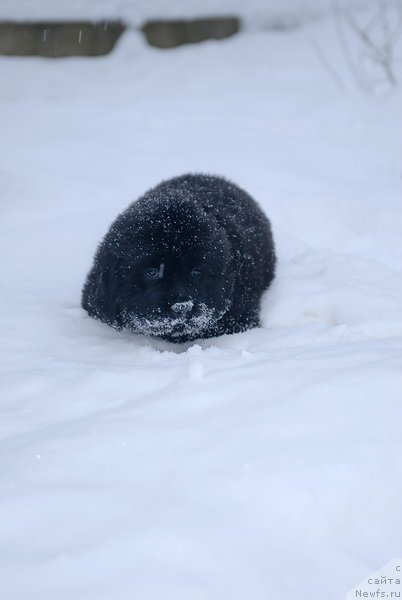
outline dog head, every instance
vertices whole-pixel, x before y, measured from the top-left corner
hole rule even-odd
[[[229,308],[234,284],[234,272],[231,245],[224,230],[220,227],[213,216],[205,213],[189,202],[162,202],[156,203],[138,201],[119,217],[112,226],[99,251],[96,263],[98,273],[95,294],[101,307],[99,317],[115,326],[128,328],[136,333],[155,336],[175,342],[182,342],[202,337],[205,332],[211,331]]]

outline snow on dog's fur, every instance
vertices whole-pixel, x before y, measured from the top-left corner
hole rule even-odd
[[[253,199],[237,186],[219,177],[200,175],[185,175],[161,183],[128,207],[114,222],[97,250],[93,266],[87,277],[82,296],[82,305],[89,315],[106,323],[117,329],[128,328],[134,332],[158,337],[174,342],[181,342],[242,331],[258,325],[261,295],[270,284],[274,276],[276,259],[269,221]]]

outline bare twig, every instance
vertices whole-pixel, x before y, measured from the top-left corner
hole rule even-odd
[[[315,52],[319,60],[335,82],[337,86],[341,91],[345,91],[345,86],[341,78],[322,50],[322,48],[318,45],[314,39],[311,39],[310,41]]]
[[[333,11],[334,13],[336,30],[343,54],[351,72],[355,80],[363,90],[367,91],[367,86],[362,78],[359,70],[356,66],[345,35],[342,23],[342,12],[338,0],[332,0]]]
[[[346,61],[356,82],[366,91],[375,91],[379,81],[386,80],[390,86],[394,86],[398,84],[394,66],[397,61],[395,54],[396,42],[402,31],[402,0],[378,0],[377,8],[365,26],[361,26],[356,20],[349,9],[340,9],[339,0],[332,0],[338,38]],[[358,55],[351,53],[350,46],[342,23],[347,23],[349,30],[353,32],[355,40],[360,44],[362,52],[362,59],[358,60]],[[372,77],[363,67],[370,64],[378,66],[384,77]]]
[[[393,85],[397,85],[397,81],[392,68],[392,55],[388,44],[380,46],[374,42],[374,41],[368,34],[366,29],[363,29],[358,26],[350,13],[347,17],[347,21],[354,31],[372,52],[370,56],[373,61],[379,63],[384,70],[389,81]]]

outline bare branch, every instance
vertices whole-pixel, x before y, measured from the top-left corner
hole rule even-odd
[[[395,9],[398,15],[396,25],[391,26],[391,13],[395,18],[395,13],[388,0],[378,0],[378,6],[373,15],[365,26],[359,25],[349,9],[340,10],[338,0],[332,0],[333,2],[338,37],[347,62],[355,79],[361,87],[367,91],[375,91],[379,79],[370,79],[367,72],[362,74],[363,63],[358,64],[352,55],[341,23],[342,19],[346,22],[350,29],[366,50],[363,56],[364,60],[377,65],[382,71],[389,84],[395,87],[398,83],[394,69],[396,41],[402,30],[402,5],[401,0],[395,0]]]
[[[341,78],[322,50],[322,48],[318,45],[314,39],[311,39],[310,41],[315,52],[318,58],[321,63],[325,68],[335,82],[337,86],[340,90],[344,92],[346,88]]]

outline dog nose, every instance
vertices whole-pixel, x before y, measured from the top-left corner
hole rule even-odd
[[[179,302],[176,303],[171,306],[172,311],[178,315],[184,315],[192,311],[194,304],[192,300],[187,300],[189,301]]]

